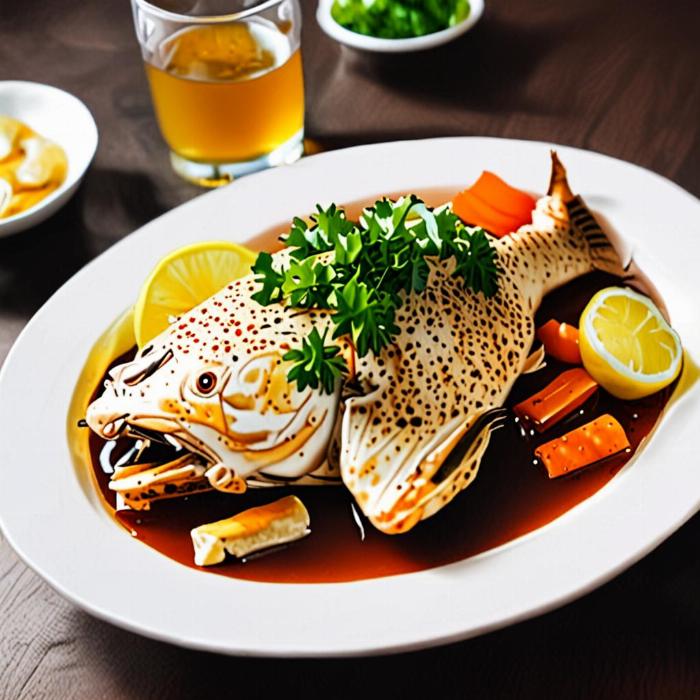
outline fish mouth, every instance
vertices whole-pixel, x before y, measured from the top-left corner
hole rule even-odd
[[[127,436],[148,441],[152,444],[156,443],[163,448],[167,447],[175,452],[179,452],[183,450],[211,465],[217,463],[219,459],[218,455],[204,445],[198,445],[191,439],[186,431],[178,430],[171,432],[162,432],[137,425],[132,424],[127,426],[125,433]]]
[[[115,466],[108,487],[117,494],[117,508],[128,508],[138,510],[148,510],[152,502],[166,498],[181,497],[212,489],[206,474],[207,470],[219,461],[218,456],[201,445],[195,445],[190,436],[182,432],[161,432],[125,421],[118,436],[121,440],[133,442]]]

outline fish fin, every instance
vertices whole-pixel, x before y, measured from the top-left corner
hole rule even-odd
[[[576,196],[573,200],[566,205],[568,210],[572,227],[583,235],[586,240],[593,266],[597,269],[623,278],[627,273],[630,263],[624,264],[618,252],[580,196]]]
[[[497,408],[489,410],[470,418],[462,429],[462,434],[456,445],[442,456],[442,464],[433,474],[428,483],[405,499],[405,504],[410,507],[396,513],[394,520],[389,524],[390,532],[405,532],[418,522],[432,516],[453,500],[456,495],[470,485],[476,477],[482,460],[490,442],[491,434],[502,426],[507,414],[505,409]],[[427,460],[423,460],[420,468],[425,468]]]
[[[385,407],[391,407],[392,399],[386,386],[377,388],[364,396],[355,396],[346,400],[343,412],[339,457],[341,476],[346,487],[351,492],[362,511],[369,518],[382,512],[381,501],[385,499],[390,488],[397,489],[396,498],[400,495],[395,483],[400,474],[415,460],[415,455],[427,441],[427,433],[409,424],[403,416],[394,416]]]
[[[560,200],[566,207],[572,228],[583,236],[587,243],[591,260],[594,268],[621,277],[625,276],[630,263],[624,264],[620,255],[582,198],[578,195],[574,195],[569,185],[565,168],[559,159],[556,151],[551,150],[552,166],[548,195]]]
[[[486,449],[491,431],[501,427],[508,414],[507,410],[501,406],[487,410],[472,417],[465,424],[464,429],[458,441],[451,450],[444,455],[444,460],[440,467],[431,478],[432,483],[440,484],[453,477],[453,472],[461,470],[466,458],[478,452],[481,456]]]
[[[422,505],[422,519],[429,518],[440,510],[446,505],[460,492],[469,486],[477,475],[482,460],[490,443],[491,434],[502,427],[505,410],[501,413],[489,418],[478,431],[456,459],[451,455],[450,462],[458,460],[456,465],[436,486]],[[455,447],[455,452],[460,451],[461,445]],[[466,435],[464,441],[466,442],[470,435]]]
[[[547,194],[560,200],[566,204],[576,198],[569,186],[566,171],[555,150],[550,150],[551,160],[551,168],[550,181]]]
[[[521,374],[525,374],[534,373],[546,367],[547,364],[545,358],[547,354],[543,345],[531,353],[526,360],[522,370]]]
[[[341,463],[341,475],[346,486],[352,493],[363,512],[378,529],[388,534],[405,533],[424,517],[422,505],[439,486],[434,480],[446,478],[446,469],[452,469],[446,458],[462,445],[472,454],[471,444],[483,444],[486,449],[485,430],[506,411],[501,408],[466,417],[457,417],[445,424],[410,422],[401,418],[382,421],[384,401],[377,401],[378,393],[348,401],[343,421]]]

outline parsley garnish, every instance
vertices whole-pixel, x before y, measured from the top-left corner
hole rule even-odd
[[[455,268],[452,274],[463,279],[465,287],[490,298],[498,290],[496,252],[483,229],[466,227],[454,213],[446,208],[435,213],[414,195],[394,201],[383,199],[364,211],[358,224],[348,221],[344,211],[332,205],[326,209],[318,206],[310,224],[296,217],[289,234],[281,239],[291,250],[291,262],[284,269],[275,269],[271,254],[260,253],[252,269],[261,288],[252,297],[262,305],[282,302],[299,309],[328,309],[331,313],[334,327],[331,339],[347,336],[351,338],[358,356],[380,353],[401,330],[395,325],[396,313],[409,293],[421,293],[427,286],[430,273],[428,258],[455,259]],[[338,347],[315,329],[303,340],[301,349],[292,349],[282,358],[295,363],[287,376],[302,390],[308,386],[332,393],[337,380],[347,369]]]
[[[275,270],[272,265],[273,261],[272,255],[266,252],[260,252],[254,264],[251,269],[253,273],[260,275],[255,279],[262,284],[262,288],[257,292],[252,295],[253,299],[262,305],[268,305],[275,302],[281,301],[283,297],[282,288],[284,281],[284,275]]]
[[[414,37],[436,32],[458,23],[468,16],[470,9],[469,0],[334,0],[331,13],[334,20],[349,30],[366,35],[389,39]]]
[[[336,381],[346,369],[343,358],[338,356],[340,349],[337,345],[325,345],[326,332],[322,337],[315,327],[307,338],[303,339],[301,349],[293,349],[286,352],[282,359],[296,363],[289,372],[288,377],[289,381],[296,381],[298,389],[302,392],[308,385],[315,390],[320,385],[326,393],[333,393]]]

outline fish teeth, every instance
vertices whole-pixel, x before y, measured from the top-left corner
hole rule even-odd
[[[121,430],[125,422],[123,415],[105,424],[102,430],[104,436],[109,437],[115,437]]]
[[[183,449],[182,445],[175,439],[170,435],[164,432],[163,436],[168,443],[178,452]]]

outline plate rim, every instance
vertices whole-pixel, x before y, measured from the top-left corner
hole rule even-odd
[[[291,649],[283,645],[277,648],[270,646],[258,647],[216,643],[194,636],[178,638],[157,629],[116,617],[114,613],[92,604],[77,596],[23,550],[21,544],[7,525],[4,512],[0,508],[0,527],[9,543],[24,562],[68,600],[99,618],[123,628],[152,638],[186,647],[244,656],[295,657],[350,656],[393,653],[449,643],[484,633],[537,615],[560,606],[594,589],[643,557],[685,522],[700,507],[700,495],[688,508],[674,518],[671,525],[656,532],[655,536],[647,538],[645,546],[606,569],[604,573],[590,578],[581,585],[558,596],[549,596],[547,600],[516,613],[505,611],[502,616],[494,616],[490,623],[477,625],[467,630],[422,635],[419,639],[408,639],[392,644],[381,643],[375,646],[367,642],[328,649],[316,648]],[[219,190],[196,198],[164,214],[123,239],[89,263],[58,289],[33,317],[17,338],[0,370],[0,409],[2,409],[3,390],[9,371],[32,328],[40,323],[52,301],[93,269],[103,264],[104,259],[114,255],[114,251],[150,226],[195,202],[221,195]],[[484,137],[448,137],[444,138],[393,142],[354,147],[322,154],[305,159],[300,165],[314,161],[318,164],[327,159],[342,159],[347,152],[359,153],[406,148],[430,148],[431,144],[462,142],[498,142],[502,144],[527,144],[531,147],[548,148],[551,144],[544,142]],[[576,151],[617,162],[626,167],[635,168],[647,177],[651,175],[687,198],[691,205],[699,208],[700,204],[695,197],[664,177],[633,164],[590,151],[557,145],[556,148],[565,153]],[[366,581],[331,584],[309,584],[314,587],[322,586],[335,587],[372,585],[377,581],[383,582],[406,577],[418,577],[469,562],[489,558],[496,550],[490,550],[482,555],[453,564],[412,574],[394,576]],[[578,505],[550,524],[557,526],[579,509]],[[306,584],[258,584],[253,586],[289,586],[303,588]],[[608,490],[604,489],[580,504],[586,507],[602,493]],[[549,525],[525,536],[527,538],[538,535]],[[292,174],[297,166],[291,166],[286,172]],[[192,572],[200,576],[208,576],[206,573]],[[258,175],[245,179],[251,182]],[[209,576],[217,580],[225,577]],[[143,550],[154,551],[144,547]]]

